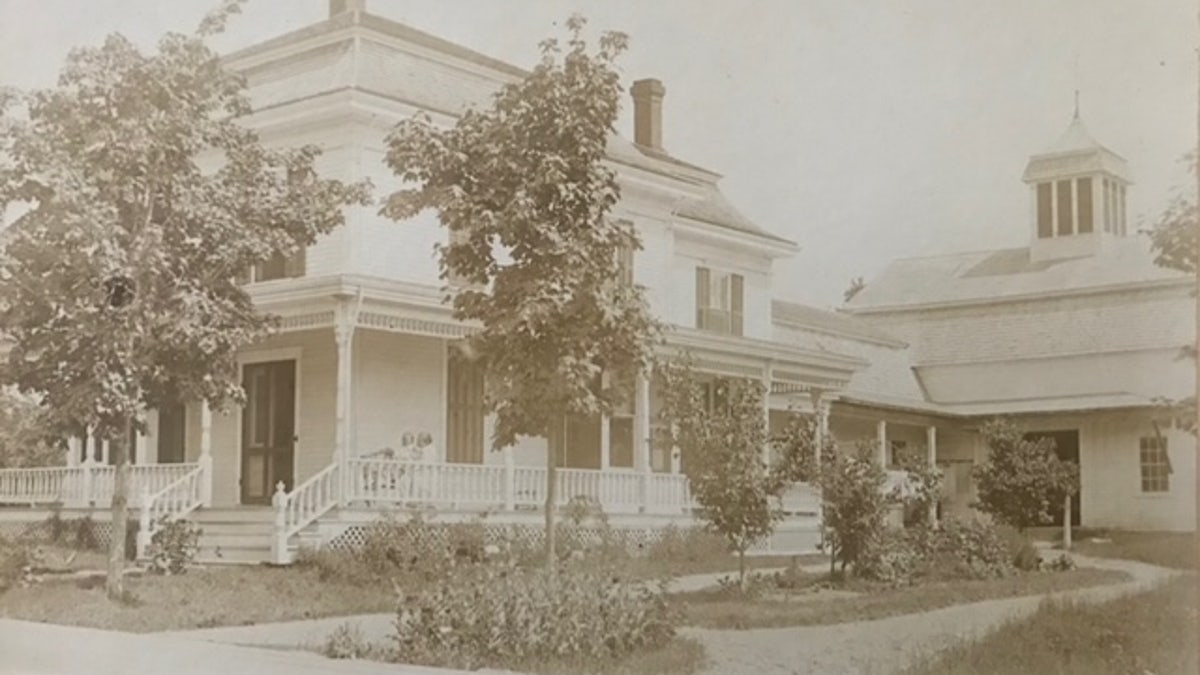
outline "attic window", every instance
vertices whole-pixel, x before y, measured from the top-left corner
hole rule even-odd
[[[704,267],[696,267],[696,327],[703,331],[739,336],[743,335],[744,293],[744,278],[738,274],[717,271]]]

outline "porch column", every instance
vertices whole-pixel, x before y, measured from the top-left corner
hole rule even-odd
[[[643,512],[648,511],[649,497],[649,476],[651,468],[650,456],[651,440],[650,399],[650,372],[638,373],[635,384],[634,401],[634,468],[641,474],[640,507]]]
[[[936,470],[937,427],[933,425],[929,425],[926,429],[927,463],[931,470]],[[929,511],[929,523],[934,525],[937,521],[937,506],[936,501],[930,504]]]
[[[337,498],[339,503],[345,503],[347,489],[351,431],[349,421],[352,380],[354,331],[357,321],[357,307],[352,304],[349,295],[341,295],[338,299],[338,304],[335,314],[334,336],[337,349],[336,376],[336,404],[334,460],[339,466],[340,481],[338,481]]]
[[[765,442],[761,450],[761,462],[766,467],[771,466],[770,418],[770,403],[773,375],[773,368],[769,363],[764,372],[763,418]]]
[[[198,463],[202,469],[201,480],[201,503],[203,507],[212,507],[213,465],[211,451],[211,433],[212,419],[211,410],[207,401],[201,401],[200,416],[200,443]]]
[[[65,465],[68,467],[75,467],[80,463],[81,447],[81,443],[79,437],[71,436],[67,438],[66,460]]]
[[[887,422],[881,419],[877,424],[877,460],[880,466],[887,469]]]
[[[814,463],[815,467],[819,470],[822,460],[822,451],[826,444],[829,437],[829,425],[830,401],[824,399],[821,390],[815,389],[810,392],[817,422],[816,431],[817,448],[815,452]]]

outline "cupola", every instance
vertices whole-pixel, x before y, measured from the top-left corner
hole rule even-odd
[[[1025,169],[1023,181],[1030,186],[1032,203],[1031,258],[1035,261],[1092,255],[1102,252],[1107,241],[1128,235],[1126,194],[1131,182],[1126,161],[1119,155],[1099,143],[1088,131],[1079,113],[1077,96],[1075,111],[1068,127],[1058,140],[1042,152],[1031,157]]]

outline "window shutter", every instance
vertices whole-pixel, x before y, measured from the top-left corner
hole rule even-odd
[[[696,327],[701,329],[706,328],[705,311],[710,306],[710,271],[707,267],[696,266]]]
[[[744,281],[742,275],[736,274],[730,275],[730,330],[731,334],[738,336],[743,335],[744,291]]]

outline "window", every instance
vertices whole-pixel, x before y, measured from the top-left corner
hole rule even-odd
[[[741,336],[743,333],[744,279],[738,274],[720,272],[704,267],[696,267],[696,325],[699,329],[717,333]]]
[[[1073,205],[1072,180],[1061,180],[1056,182],[1057,214],[1057,236],[1065,236],[1073,234],[1074,230]]]
[[[1093,230],[1093,212],[1092,179],[1088,177],[1076,179],[1076,188],[1078,223],[1077,231],[1081,234],[1086,233],[1091,233]]]
[[[158,409],[158,416],[156,446],[157,462],[160,464],[181,463],[185,461],[186,410],[183,403],[176,402],[164,405]]]
[[[267,261],[255,266],[243,281],[250,282],[261,282],[279,279],[300,277],[304,276],[306,269],[306,249],[302,247],[292,255],[277,254]]]
[[[617,252],[617,260],[619,271],[619,279],[621,284],[625,286],[633,286],[634,282],[634,250],[632,246],[621,246]]]
[[[893,468],[897,468],[904,465],[908,452],[908,442],[903,440],[890,440],[888,444],[888,467]]]
[[[1038,183],[1037,190],[1037,216],[1038,238],[1049,238],[1053,236],[1053,207],[1052,184],[1048,182]]]
[[[1172,468],[1168,457],[1166,438],[1159,436],[1140,437],[1140,467],[1142,492],[1157,493],[1169,491],[1169,477],[1172,472]]]
[[[462,355],[458,347],[451,347],[448,353],[447,374],[447,461],[453,463],[465,463],[478,464],[483,462],[484,442],[484,376],[481,364],[471,361]]]
[[[633,468],[634,424],[634,383],[631,379],[617,383],[621,397],[613,409],[609,421],[609,460],[612,467]]]

